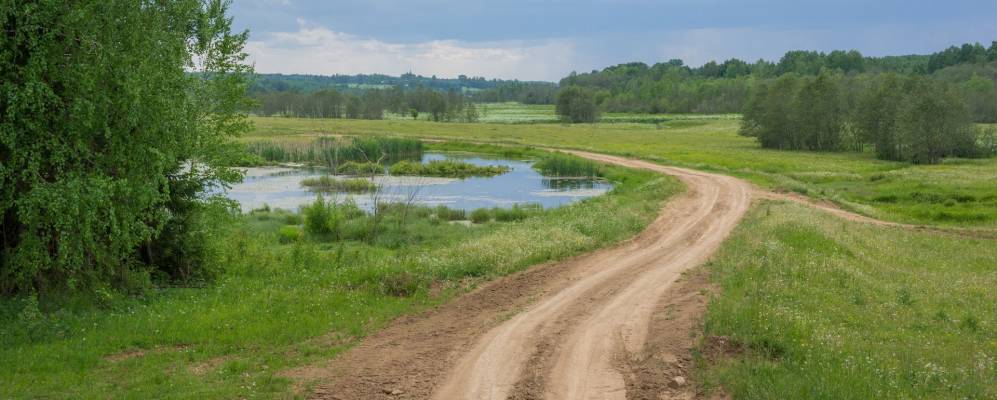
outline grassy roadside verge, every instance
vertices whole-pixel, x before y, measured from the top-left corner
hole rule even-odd
[[[378,121],[280,118],[254,118],[255,131],[244,140],[279,138],[300,140],[324,134],[371,136],[383,135],[477,141],[579,149],[641,158],[660,163],[688,167],[736,176],[770,189],[799,192],[812,197],[831,200],[848,209],[880,219],[907,223],[967,227],[997,227],[997,185],[990,184],[997,179],[997,158],[977,160],[953,159],[938,165],[922,165],[876,160],[871,154],[798,152],[761,149],[753,139],[736,135],[740,120],[719,115],[715,118],[676,119],[654,124],[621,123],[565,125],[561,124],[464,124],[417,121]]]
[[[992,241],[872,226],[845,221],[799,205],[765,202],[755,207],[707,267],[723,291],[709,303],[699,379],[708,389],[720,385],[735,398],[756,399],[804,398],[821,399],[880,399],[899,398],[976,399],[997,397],[997,270],[997,248]]]
[[[281,376],[282,371],[334,356],[393,318],[437,304],[479,282],[546,261],[559,259],[629,238],[656,217],[662,201],[682,189],[678,181],[648,172],[606,167],[606,177],[618,184],[609,194],[531,216],[519,222],[491,222],[471,227],[448,225],[430,240],[408,244],[381,245],[352,241],[336,242],[305,237],[288,243],[280,229],[300,221],[300,216],[277,212],[237,217],[222,227],[210,245],[224,275],[209,287],[161,289],[138,297],[110,299],[101,310],[39,310],[37,305],[23,299],[3,300],[0,306],[0,398],[148,398],[152,397],[205,398],[270,398],[293,397],[290,380]],[[483,147],[455,147],[451,150],[487,150]]]

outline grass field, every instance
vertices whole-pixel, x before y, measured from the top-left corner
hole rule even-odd
[[[828,199],[854,211],[886,220],[934,225],[990,227],[997,225],[997,158],[977,160],[951,159],[939,165],[922,165],[876,160],[871,153],[829,153],[797,152],[761,149],[753,139],[736,135],[740,120],[725,116],[710,118],[697,116],[654,124],[639,123],[557,124],[464,124],[417,121],[386,121],[254,118],[255,131],[245,139],[309,137],[322,134],[361,135],[381,135],[468,140],[572,148],[635,156],[666,164],[684,166],[734,175],[771,189],[800,192],[816,198]]]
[[[504,103],[485,103],[475,104],[479,114],[479,122],[484,123],[513,124],[544,124],[557,123],[561,122],[556,114],[554,105],[534,104],[526,104],[511,102]],[[704,117],[711,119],[723,118],[732,119],[739,118],[735,115],[713,115],[707,116],[684,114],[658,114],[620,113],[603,113],[600,117],[601,123],[657,123],[676,120],[700,119]],[[387,113],[385,117],[389,120],[412,120],[410,115]],[[429,121],[429,114],[424,114],[419,116],[418,120]]]
[[[384,217],[384,233],[369,241],[344,240],[309,234],[309,216],[274,210],[218,220],[218,230],[210,244],[213,267],[223,271],[219,280],[201,288],[163,288],[137,296],[109,295],[99,307],[53,309],[28,298],[0,300],[0,398],[289,398],[294,396],[292,382],[284,373],[289,369],[335,356],[394,317],[423,309],[471,288],[475,283],[549,260],[559,259],[625,239],[638,232],[655,217],[663,200],[682,189],[678,181],[646,172],[607,167],[605,177],[619,184],[608,194],[544,212],[526,208],[500,213],[493,210],[476,225],[450,224],[443,218],[412,217],[410,222]],[[509,149],[476,146],[477,151]]]
[[[997,246],[994,241],[886,228],[845,221],[796,204],[766,203],[755,207],[707,267],[722,287],[722,294],[710,301],[705,327],[707,336],[728,338],[727,357],[720,357],[701,371],[700,380],[708,387],[722,386],[737,399],[809,398],[814,399],[997,399]],[[711,347],[709,340],[702,349],[712,358]]]

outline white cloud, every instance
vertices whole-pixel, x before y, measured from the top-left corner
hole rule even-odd
[[[533,80],[558,80],[572,70],[575,59],[575,47],[572,41],[556,39],[525,41],[469,42],[453,40],[436,40],[412,43],[394,43],[338,32],[300,19],[298,30],[293,32],[276,32],[267,34],[260,40],[251,40],[245,48],[258,72],[270,72],[316,74],[339,74],[382,73],[396,75],[411,71],[418,74],[453,78],[461,74],[494,78]]]

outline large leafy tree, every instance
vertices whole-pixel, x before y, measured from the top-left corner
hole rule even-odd
[[[196,218],[205,205],[205,192],[213,186],[238,179],[238,174],[224,166],[234,150],[229,140],[247,128],[248,121],[237,111],[245,108],[246,75],[250,72],[242,49],[248,34],[232,32],[226,2],[219,0],[116,0],[83,2],[0,0],[0,181],[0,292],[97,288],[112,285],[136,274],[160,273],[176,278],[188,278],[197,272],[202,241]]]

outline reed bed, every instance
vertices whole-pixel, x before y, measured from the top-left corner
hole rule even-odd
[[[405,176],[418,176],[441,177],[456,178],[479,177],[490,177],[500,175],[509,172],[511,169],[507,166],[478,166],[466,162],[455,160],[434,160],[425,164],[409,161],[401,161],[392,165],[389,169],[390,175]]]
[[[348,139],[336,138],[321,138],[305,143],[290,141],[273,141],[269,140],[252,142],[247,145],[248,152],[270,163],[298,163],[335,168],[347,162],[362,163],[379,163],[390,164],[404,160],[420,160],[424,150],[421,142],[413,139],[378,137],[361,138],[357,137]]]
[[[588,160],[573,156],[555,153],[553,153],[542,158],[533,165],[533,168],[542,174],[547,176],[562,177],[594,177],[603,175],[602,168],[596,163]]]
[[[368,179],[358,178],[336,178],[326,175],[315,178],[308,178],[301,181],[300,184],[305,187],[314,192],[335,193],[333,192],[344,193],[364,193],[376,191],[379,186]]]

